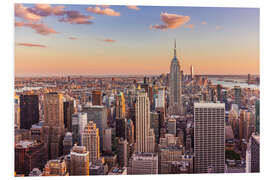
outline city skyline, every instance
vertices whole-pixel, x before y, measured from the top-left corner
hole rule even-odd
[[[48,76],[83,75],[138,75],[168,73],[170,60],[173,56],[173,38],[177,39],[177,56],[185,73],[189,73],[190,64],[194,67],[194,74],[209,74],[226,75],[235,74],[239,75],[254,74],[259,74],[259,9],[253,8],[223,8],[179,7],[139,6],[106,6],[84,5],[45,5],[15,4],[15,76]]]

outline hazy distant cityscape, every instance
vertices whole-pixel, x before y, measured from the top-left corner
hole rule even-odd
[[[135,66],[113,63],[101,66],[100,73],[107,72],[104,69],[119,65],[116,75],[110,72],[105,75],[88,74],[55,76],[46,74],[55,66],[42,67],[47,65],[42,62],[42,50],[37,50],[37,56],[33,50],[33,56],[41,58],[32,66],[39,68],[41,72],[36,76],[30,74],[37,69],[30,70],[23,63],[29,60],[23,55],[26,51],[17,47],[15,62],[14,103],[14,141],[15,169],[14,176],[20,177],[27,176],[129,175],[215,173],[247,173],[260,172],[260,75],[252,68],[251,72],[245,74],[240,70],[233,73],[212,73],[220,71],[216,69],[210,72],[204,70],[208,68],[202,59],[198,64],[188,62],[177,49],[177,36],[174,41],[170,40],[169,62],[164,68],[170,72],[156,70],[164,65],[151,64],[152,72],[141,73],[143,66],[139,69],[137,75],[126,75],[120,71],[130,69],[137,71]],[[21,18],[29,24],[16,22],[16,26],[35,29],[41,35],[49,35],[35,28],[41,25],[34,22],[48,16],[64,16],[58,22],[74,24],[90,24],[91,17],[83,15],[76,11],[66,10],[64,6],[37,5],[27,7],[17,3],[15,7],[15,18]],[[185,24],[191,17],[174,14],[161,13],[161,19],[166,25],[153,25],[149,29],[174,29],[182,26],[191,30],[195,25]],[[109,6],[86,7],[87,12],[110,16],[119,16],[127,10],[139,11],[140,7],[132,6],[117,12]],[[65,66],[70,65],[70,74],[75,74],[73,70],[79,67],[75,61],[70,62],[66,61],[59,66],[59,70]],[[44,48],[46,46],[28,44],[26,48]],[[169,22],[170,17],[185,21],[181,23]],[[226,71],[225,66],[216,66],[212,67],[220,67],[221,72]],[[189,68],[183,68],[183,60],[187,64]],[[52,29],[45,29],[51,33],[56,34]],[[106,43],[112,43],[116,42],[107,39]],[[255,64],[259,64],[259,60],[255,58]],[[86,65],[80,62],[81,69]],[[208,24],[203,21],[202,26]],[[48,57],[47,62],[52,63]],[[164,73],[152,73],[159,71]],[[58,62],[54,61],[56,66]]]

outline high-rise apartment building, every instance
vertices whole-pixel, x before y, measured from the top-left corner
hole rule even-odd
[[[89,162],[93,163],[97,161],[99,159],[100,155],[99,143],[100,143],[99,129],[97,128],[95,123],[92,121],[90,121],[85,127],[85,128],[82,134],[82,146],[86,147],[86,151],[90,152],[89,153]]]
[[[70,175],[89,175],[89,152],[87,151],[85,146],[80,146],[74,145],[71,151],[70,156]]]
[[[115,118],[124,118],[126,117],[125,112],[126,111],[125,108],[125,98],[123,93],[121,92],[116,96],[115,107]]]
[[[209,168],[215,173],[224,173],[225,157],[225,103],[194,103],[194,121],[195,125],[194,130],[194,144],[195,166],[195,173],[207,173]]]
[[[64,139],[63,140],[63,155],[65,155],[69,154],[72,147],[73,147],[72,134],[71,132],[67,132],[65,135]]]
[[[170,93],[169,104],[169,114],[177,115],[181,113],[181,105],[182,107],[181,96],[182,92],[181,91],[181,72],[180,64],[177,58],[176,53],[176,41],[175,43],[174,52],[174,56],[171,62],[169,77],[169,89]]]
[[[30,129],[32,125],[38,123],[39,121],[39,99],[38,95],[30,94],[26,94],[24,95],[20,95],[20,128],[23,129]]]

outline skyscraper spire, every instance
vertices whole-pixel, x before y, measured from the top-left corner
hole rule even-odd
[[[176,57],[176,39],[174,39],[174,57]]]

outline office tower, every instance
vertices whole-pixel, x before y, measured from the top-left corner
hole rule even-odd
[[[102,104],[102,98],[101,91],[95,90],[93,91],[92,92],[92,105],[96,105],[101,106]]]
[[[45,142],[46,142],[48,149],[49,159],[55,159],[59,156],[61,155],[61,151],[62,151],[61,147],[63,139],[64,133],[64,119],[63,114],[64,116],[63,109],[63,96],[62,94],[52,93],[47,93],[45,94],[44,95],[44,115],[45,123],[43,127],[44,129]]]
[[[165,93],[164,88],[160,88],[159,87],[157,96],[156,101],[155,108],[165,108]]]
[[[154,130],[155,139],[157,140],[155,140],[158,144],[159,139],[160,121],[159,123],[160,119],[160,114],[156,112],[150,112],[150,128]]]
[[[169,117],[167,126],[168,134],[172,134],[172,135],[176,136],[176,120],[174,118],[170,118]]]
[[[249,140],[249,142],[247,146],[246,155],[246,171],[247,173],[260,172],[260,139],[259,135],[253,133]]]
[[[63,158],[59,159],[49,160],[46,164],[43,170],[43,176],[67,176],[70,174],[67,171],[67,166],[65,160]]]
[[[217,92],[217,100],[221,102],[222,100],[221,92],[223,87],[221,87],[223,86],[219,84],[216,86]]]
[[[241,87],[239,86],[234,86],[234,103],[238,105],[239,109],[241,106]]]
[[[71,132],[67,132],[65,135],[64,139],[63,140],[63,155],[65,155],[69,154],[71,149],[73,145],[72,137],[72,133]]]
[[[68,131],[71,132],[72,128],[72,115],[74,112],[74,101],[67,101],[63,103],[64,107],[64,119],[65,129],[66,127]]]
[[[20,100],[19,96],[15,95],[14,102],[14,121],[15,119],[14,123],[14,127],[19,129],[20,127]]]
[[[38,95],[20,95],[20,128],[23,129],[30,129],[32,125],[39,122],[39,100]]]
[[[15,145],[15,172],[18,174],[23,174],[26,176],[28,175],[33,168],[39,168],[41,169],[43,167],[47,160],[47,156],[46,147],[45,147],[43,142],[36,142],[27,140],[23,140],[16,144]]]
[[[85,127],[85,128],[82,134],[82,146],[85,146],[87,151],[89,152],[89,162],[94,163],[92,162],[96,162],[99,158],[100,156],[100,152],[99,145],[100,141],[99,130],[96,126],[96,124],[92,121],[90,121]]]
[[[243,109],[240,109],[239,122],[239,137],[240,141],[245,138],[245,112],[247,112]]]
[[[182,107],[181,100],[181,83],[180,64],[176,56],[176,41],[175,43],[174,52],[174,56],[171,62],[170,72],[169,77],[169,90],[170,94],[169,105],[169,114],[173,115],[171,114],[177,115],[181,113],[181,105]]]
[[[192,80],[194,77],[194,69],[192,65],[190,67],[190,79]]]
[[[246,124],[245,129],[246,127],[245,134],[245,138],[248,142],[248,140],[252,134],[254,131],[255,133],[255,113],[249,110],[248,109],[245,113],[245,126]]]
[[[89,175],[89,152],[87,151],[85,146],[80,146],[74,145],[71,151],[70,156],[70,175]]]
[[[256,100],[255,105],[255,128],[257,133],[260,133],[260,100]]]
[[[159,154],[160,160],[159,159],[160,166],[159,173],[162,174],[171,174],[173,170],[172,171],[173,166],[173,162],[180,162],[183,152],[182,148],[180,148],[173,146],[167,146],[169,147],[162,148],[159,150]]]
[[[131,158],[130,161],[130,169],[128,174],[136,175],[140,175],[146,174],[144,175],[154,174],[158,174],[158,155],[155,153],[134,153]]]
[[[104,137],[103,144],[104,142],[103,147],[103,151],[107,153],[111,153],[112,151],[112,128],[106,128],[104,132]]]
[[[115,109],[115,118],[125,118],[126,114],[125,116],[125,98],[123,93],[121,92],[116,96]]]
[[[128,119],[127,124],[127,140],[129,144],[134,144],[135,140],[134,139],[134,125],[132,120],[130,119]]]
[[[88,118],[87,113],[81,112],[79,113],[73,114],[72,117],[72,134],[73,144],[81,145],[82,141],[81,136],[83,132],[85,127],[87,124],[87,120]]]
[[[122,138],[121,137],[118,141],[118,154],[117,152],[119,166],[122,167],[127,167],[128,163],[128,144],[127,140],[126,140]]]
[[[209,168],[215,173],[224,173],[225,155],[225,103],[194,103],[194,126],[195,124],[194,133],[194,144],[195,166],[195,173],[207,173]]]
[[[107,108],[103,106],[91,106],[85,105],[82,111],[87,113],[87,122],[91,121],[95,121],[94,122],[99,130],[100,142],[100,150],[103,150],[103,137],[104,131],[107,127]]]
[[[127,122],[126,118],[117,118],[115,119],[116,125],[116,129],[115,127],[116,133],[116,137],[122,138],[126,139],[127,133]]]
[[[149,143],[147,142],[148,138],[147,138],[150,128],[150,105],[147,93],[143,92],[142,92],[138,94],[136,103],[135,107],[136,105],[136,152],[149,152]]]

